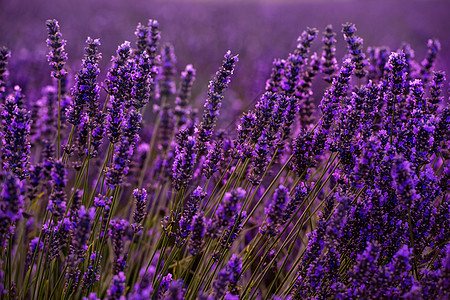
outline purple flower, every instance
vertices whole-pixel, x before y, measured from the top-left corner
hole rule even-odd
[[[195,79],[196,69],[190,64],[185,67],[185,70],[181,74],[181,80],[177,95],[175,102],[176,106],[174,112],[178,119],[177,127],[180,127],[186,123],[186,118],[188,107],[188,101],[191,95],[191,91],[193,83]]]
[[[172,137],[172,133],[174,129],[175,121],[172,111],[172,110],[169,105],[164,105],[161,109],[159,113],[160,117],[160,124],[158,130],[158,140],[159,142],[158,147],[161,152],[165,152],[168,148]]]
[[[208,95],[204,106],[205,108],[201,122],[197,130],[197,143],[196,147],[201,154],[206,150],[206,143],[210,141],[214,127],[216,122],[223,97],[223,91],[227,88],[230,81],[230,77],[233,73],[235,64],[238,60],[238,56],[232,56],[231,51],[228,51],[223,58],[225,58],[221,67],[216,73],[214,80],[210,81]]]
[[[392,103],[396,103],[400,102],[399,95],[402,94],[406,86],[406,61],[405,54],[401,51],[399,52],[394,52],[389,56],[388,65],[389,74],[388,77],[389,91],[393,95],[388,99]]]
[[[3,141],[2,153],[3,163],[3,167],[5,170],[9,170],[16,174],[22,181],[27,175],[28,171],[27,169],[29,161],[30,151],[30,143],[28,139],[30,132],[30,112],[23,108],[20,108],[17,103],[17,99],[11,95],[7,97],[5,105],[4,104],[2,114],[3,135],[2,133]]]
[[[137,57],[141,55],[146,51],[149,44],[149,28],[145,25],[140,24],[139,22],[136,28],[135,35],[137,37],[136,48],[134,51],[134,53]]]
[[[205,219],[203,216],[203,212],[200,212],[200,214],[195,215],[192,220],[191,227],[192,235],[188,245],[189,253],[194,256],[198,254],[202,247],[204,242],[203,237],[204,239],[205,231]]]
[[[106,82],[107,89],[109,94],[114,97],[115,101],[111,101],[111,104],[119,106],[121,104],[129,107],[131,103],[131,92],[133,85],[132,76],[134,69],[134,63],[131,57],[131,51],[130,42],[127,41],[118,47],[117,54],[115,57],[112,57],[112,65],[108,72]]]
[[[283,222],[285,212],[287,204],[289,200],[289,190],[281,184],[275,191],[273,195],[272,200],[269,206],[265,208],[264,212],[267,217],[265,224],[259,229],[262,234],[267,233],[271,238],[279,234],[279,227]]]
[[[251,134],[252,142],[256,143],[260,137],[262,133],[266,129],[273,119],[273,115],[275,106],[279,99],[276,93],[268,92],[262,95],[255,107],[255,112],[256,122],[253,127],[252,133]]]
[[[116,144],[119,141],[122,134],[122,129],[124,121],[124,105],[120,100],[116,100],[115,96],[110,96],[110,105],[108,109],[107,120],[107,132],[109,139],[112,144]]]
[[[182,288],[184,283],[182,279],[177,279],[179,280],[175,280],[171,281],[168,289],[164,297],[164,300],[183,300],[186,289]]]
[[[181,130],[177,135],[177,143],[175,157],[172,167],[173,175],[173,183],[176,190],[180,190],[185,187],[190,181],[192,177],[193,170],[196,159],[196,143],[194,138],[188,135],[188,132],[185,130]]]
[[[101,54],[97,51],[100,44],[99,40],[88,37],[86,42],[87,46],[85,49],[85,56],[82,63],[82,68],[75,76],[76,83],[72,91],[72,96],[73,102],[67,112],[68,121],[75,126],[80,124],[82,114],[86,106],[88,109],[87,111],[90,118],[94,118],[99,112],[99,101],[98,103],[100,88],[97,82],[97,79],[100,72],[98,65]]]
[[[131,108],[128,111],[126,118],[126,121],[123,128],[123,135],[130,141],[132,145],[135,145],[139,139],[139,133],[142,123],[142,115],[137,109]]]
[[[108,290],[107,291],[107,299],[110,300],[125,300],[126,298],[124,295],[126,284],[126,278],[124,272],[120,272],[114,276],[112,280]]]
[[[233,295],[239,295],[238,283],[242,275],[242,258],[238,256],[235,254],[233,254],[227,264],[227,268],[229,269],[230,273],[230,280],[229,285],[230,293]]]
[[[324,45],[322,53],[322,57],[320,63],[320,67],[321,71],[325,74],[324,80],[329,83],[332,83],[333,79],[338,68],[336,57],[336,50],[335,46],[336,42],[336,37],[335,39],[336,34],[333,30],[332,25],[328,25],[324,31],[322,41]]]
[[[289,221],[293,214],[300,210],[301,206],[308,194],[308,190],[304,184],[299,184],[296,189],[295,195],[293,197],[289,197],[289,200],[284,211],[281,223],[280,224],[282,225]]]
[[[313,115],[315,110],[312,87],[312,81],[316,75],[319,69],[319,60],[315,52],[311,57],[311,62],[309,66],[305,66],[305,71],[301,77],[299,84],[297,95],[299,94],[299,111],[300,123],[303,129],[307,127],[313,123],[314,117]]]
[[[430,78],[431,70],[433,67],[435,63],[437,57],[437,53],[440,51],[441,47],[440,43],[438,40],[434,39],[429,39],[427,45],[428,49],[426,58],[421,62],[420,73],[420,77],[424,83],[428,82]]]
[[[5,93],[6,89],[6,81],[8,78],[9,73],[7,67],[9,57],[10,59],[11,53],[8,48],[4,47],[0,47],[0,103],[4,102]]]
[[[227,267],[218,272],[217,279],[212,283],[213,291],[213,299],[220,299],[224,296],[229,284],[231,275],[230,271]]]
[[[223,142],[222,140],[216,140],[213,145],[209,147],[208,153],[205,161],[202,168],[202,174],[208,179],[212,177],[214,173],[218,171],[221,163],[224,159]]]
[[[148,23],[149,39],[146,50],[148,54],[151,59],[155,59],[156,58],[156,54],[158,43],[160,39],[160,37],[159,24],[157,20],[149,19]]]
[[[130,142],[128,138],[122,137],[120,143],[116,145],[113,157],[112,165],[108,169],[106,173],[106,181],[110,187],[116,187],[123,183],[123,179],[125,175],[127,175],[130,163],[130,158],[131,160],[134,150],[134,145]]]
[[[67,183],[67,172],[64,165],[61,161],[56,161],[54,163],[51,175],[53,181],[51,182],[53,190],[52,194],[50,196],[48,205],[47,209],[57,218],[61,218],[64,214],[66,210],[66,194],[64,190]]]
[[[144,219],[146,215],[147,197],[147,193],[146,189],[142,188],[143,189],[136,189],[133,191],[133,195],[135,199],[135,209],[133,215],[134,224],[132,225],[133,229],[136,233],[143,229],[142,228],[142,222]]]
[[[394,189],[395,189],[398,201],[402,208],[407,209],[411,207],[413,202],[419,199],[419,195],[417,193],[415,189],[417,182],[417,178],[411,168],[411,163],[404,159],[402,155],[398,155],[394,158],[391,173],[393,182],[392,183]]]
[[[269,156],[268,158],[269,152],[268,141],[266,135],[266,131],[264,130],[259,138],[257,143],[253,152],[254,161],[252,165],[251,173],[249,175],[249,181],[255,186],[260,184],[262,180],[263,175],[269,162]]]
[[[441,71],[437,71],[439,72],[433,72],[433,78],[431,83],[430,94],[429,105],[430,103],[430,111],[431,113],[435,113],[438,109],[443,100],[443,96],[441,96],[443,83],[445,80],[445,72]]]
[[[78,278],[81,272],[77,265],[85,259],[86,252],[88,248],[87,246],[89,238],[91,234],[91,229],[94,222],[95,214],[95,209],[96,208],[92,207],[87,211],[84,206],[81,206],[78,215],[77,222],[73,224],[71,235],[71,240],[69,256],[67,260],[68,270],[66,283],[73,282],[72,289],[75,288],[78,283]]]
[[[124,271],[126,262],[123,255],[124,251],[125,235],[128,228],[129,224],[126,220],[122,219],[115,219],[110,222],[110,226],[109,235],[111,239],[111,242],[113,246],[114,259],[114,263],[113,274],[116,275]]]
[[[156,68],[153,60],[151,60],[146,51],[136,56],[136,68],[132,75],[133,85],[131,90],[132,104],[136,109],[142,108],[150,100],[151,87],[155,79],[151,76],[153,76],[157,73]]]
[[[176,58],[173,45],[167,43],[162,46],[161,57],[160,76],[158,79],[159,88],[161,96],[166,98],[174,94],[175,94],[176,88],[175,82],[174,78],[176,73]]]
[[[155,290],[156,295],[155,299],[163,299],[164,294],[168,291],[169,287],[171,284],[173,280],[173,277],[171,273],[170,273],[163,277],[162,278],[160,284],[158,288],[157,293]],[[158,276],[161,277],[161,275]]]
[[[21,192],[21,188],[22,186],[17,176],[8,172],[3,179],[0,206],[0,247],[6,247],[7,235],[9,232],[11,227],[15,225],[16,222],[22,218],[23,204],[23,196]]]
[[[95,268],[95,264],[98,254],[99,256],[98,252],[93,252],[90,257],[88,265],[83,276],[82,283],[83,290],[84,289],[88,289],[93,286],[95,282],[97,282],[100,278],[100,267],[98,264]]]
[[[53,234],[52,239],[49,243],[49,259],[52,260],[56,258],[59,258],[61,249],[66,246],[70,236],[70,232],[72,228],[72,222],[67,218],[62,219],[57,225],[53,227]]]
[[[355,66],[355,76],[361,79],[362,77],[366,76],[367,72],[363,69],[367,64],[363,51],[362,47],[363,43],[363,39],[355,35],[356,29],[355,25],[351,23],[342,24],[344,25],[342,31],[344,35],[345,40],[346,40],[350,55]]]
[[[48,55],[48,60],[50,64],[54,71],[52,71],[52,75],[54,78],[61,79],[65,74],[64,66],[67,59],[67,55],[65,52],[64,46],[66,45],[66,41],[62,37],[60,32],[60,28],[57,20],[53,19],[54,20],[47,20],[46,22],[48,33],[47,44],[50,51]]]
[[[266,92],[271,92],[276,93],[281,91],[281,86],[285,84],[284,83],[285,77],[284,77],[286,66],[286,61],[281,59],[275,59],[272,64],[273,65],[272,70],[270,77],[266,82],[266,84],[265,88]]]
[[[212,223],[208,228],[208,235],[213,237],[217,237],[221,234],[223,229],[228,227],[235,222],[237,215],[239,208],[240,210],[241,205],[240,201],[243,200],[246,195],[246,191],[242,188],[238,188],[230,192],[225,193],[225,195],[222,201],[219,205],[214,216]]]
[[[333,81],[331,87],[325,92],[319,107],[321,110],[323,115],[321,125],[325,130],[329,130],[333,122],[334,118],[338,111],[337,107],[339,103],[346,93],[350,79],[355,67],[351,60],[348,59],[344,61],[342,66],[338,75]]]
[[[186,238],[190,232],[191,226],[193,219],[193,217],[197,214],[198,208],[201,202],[206,196],[206,194],[202,192],[202,188],[199,186],[193,191],[191,195],[185,203],[182,215],[180,221],[179,220],[181,238]]]

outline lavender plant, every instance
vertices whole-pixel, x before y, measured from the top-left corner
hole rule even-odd
[[[226,52],[224,61],[209,84],[202,119],[195,118],[195,99],[192,92],[197,69],[188,64],[177,81],[177,62],[172,44],[159,45],[160,35],[158,21],[137,25],[135,46],[127,41],[119,46],[103,84],[99,82],[100,41],[88,38],[81,70],[73,74],[64,68],[67,57],[58,21],[48,20],[49,60],[55,82],[43,90],[42,98],[34,103],[9,81],[7,63],[12,54],[5,48],[0,48],[1,151],[0,220],[0,294],[2,299],[372,299],[448,299],[450,245],[449,152],[450,124],[449,109],[443,97],[445,73],[434,69],[439,42],[430,39],[428,54],[421,63],[416,62],[409,45],[391,53],[384,47],[369,47],[366,52],[354,24],[345,23],[342,30],[348,51],[339,66],[336,54],[336,35],[331,24],[324,29],[322,55],[309,54],[319,30],[308,28],[299,36],[297,47],[283,59],[274,59],[271,76],[260,85],[264,91],[254,107],[238,118],[236,130],[215,130],[222,102],[229,101],[226,88],[233,83],[233,71],[239,67],[237,55]],[[317,109],[314,101],[316,76],[323,79],[327,85]],[[71,94],[67,92],[68,77],[75,82]]]

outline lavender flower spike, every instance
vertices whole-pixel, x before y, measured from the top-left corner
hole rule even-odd
[[[100,88],[97,82],[97,78],[100,72],[98,65],[101,54],[97,51],[100,44],[99,39],[91,39],[89,36],[86,42],[87,46],[85,49],[85,56],[82,63],[82,69],[75,75],[76,84],[72,91],[73,103],[68,110],[67,115],[69,123],[75,125],[79,125],[81,122],[81,115],[85,106],[89,107],[88,113],[91,118],[98,114],[99,108],[98,100],[99,96]]]
[[[142,222],[144,219],[146,215],[147,192],[145,188],[141,189],[135,189],[133,192],[136,202],[135,201],[136,205],[135,210],[133,216],[134,224],[132,224],[133,229],[136,233],[143,229],[142,228]]]
[[[342,24],[344,25],[342,30],[345,39],[348,45],[349,53],[352,57],[352,61],[355,65],[355,71],[354,73],[356,77],[361,78],[367,75],[367,71],[363,70],[367,63],[366,59],[362,49],[363,39],[355,35],[356,29],[355,25],[351,23]]]
[[[195,145],[195,140],[193,137],[189,136],[187,130],[182,130],[177,136],[177,140],[176,155],[173,164],[172,168],[173,174],[173,183],[176,190],[180,190],[188,184],[192,177],[192,174],[196,158]]]
[[[0,247],[6,247],[7,234],[9,233],[11,226],[14,226],[15,222],[22,218],[23,196],[21,193],[21,185],[19,179],[14,174],[8,173],[3,180],[2,184],[2,188],[0,204]]]
[[[3,129],[3,145],[2,149],[3,167],[6,170],[10,170],[18,176],[22,180],[27,176],[30,151],[31,146],[28,137],[30,133],[30,114],[26,109],[18,107],[17,99],[11,95],[8,97],[1,113]]]
[[[64,165],[61,161],[56,161],[53,166],[52,172],[51,172],[53,192],[50,196],[48,206],[48,210],[57,218],[61,218],[64,214],[66,210],[66,195],[64,190],[67,183],[67,172]]]
[[[190,96],[193,83],[195,79],[196,69],[190,64],[185,67],[185,70],[181,74],[181,81],[177,96],[175,102],[176,105],[174,113],[178,117],[178,122],[177,126],[179,127],[185,124],[187,120],[186,119],[187,112],[188,106],[188,101]]]
[[[205,107],[201,123],[197,129],[197,148],[200,154],[206,150],[206,143],[210,141],[214,127],[216,122],[223,97],[223,91],[227,88],[230,81],[230,77],[233,73],[235,64],[238,60],[238,56],[232,56],[231,51],[229,51],[225,54],[223,63],[219,70],[217,71],[214,79],[210,81],[208,95],[204,108]]]
[[[52,71],[52,76],[57,79],[61,79],[65,74],[64,66],[67,59],[67,55],[65,52],[64,46],[66,45],[66,41],[62,37],[60,32],[60,28],[57,20],[53,19],[54,20],[47,20],[46,25],[47,25],[48,33],[47,44],[50,50],[48,56],[48,60],[54,71]]]
[[[198,254],[200,251],[203,245],[204,241],[203,239],[205,234],[205,219],[203,216],[203,211],[199,214],[194,216],[192,222],[191,226],[192,236],[190,240],[189,241],[188,249],[190,254],[194,256]]]
[[[10,51],[5,47],[0,47],[0,103],[3,103],[6,89],[6,80],[8,77],[9,73],[7,67],[8,62],[8,58],[10,58]]]
[[[279,225],[283,223],[284,216],[287,204],[289,200],[289,190],[281,184],[274,193],[273,197],[272,202],[264,211],[267,216],[266,224],[260,228],[260,233],[267,233],[271,238],[277,235],[279,230],[278,229]]]
[[[335,56],[336,48],[335,46],[336,42],[336,37],[335,39],[336,34],[333,30],[332,25],[328,25],[325,30],[324,35],[322,39],[323,45],[324,43],[320,67],[321,71],[325,74],[324,80],[329,83],[332,83],[333,79],[338,68],[337,60]]]
[[[111,282],[111,284],[107,292],[107,299],[110,300],[124,300],[126,299],[124,295],[126,284],[126,278],[124,272],[120,272],[120,273],[114,276]]]

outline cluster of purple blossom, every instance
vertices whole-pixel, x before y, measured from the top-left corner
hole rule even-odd
[[[392,53],[384,47],[363,48],[363,39],[357,35],[355,25],[348,23],[341,29],[349,50],[339,66],[336,54],[336,35],[330,24],[323,32],[323,53],[309,53],[320,32],[309,27],[299,36],[297,47],[284,59],[274,59],[272,72],[254,109],[242,114],[235,133],[216,129],[216,124],[238,57],[229,50],[210,84],[201,118],[190,96],[197,70],[191,65],[185,66],[177,88],[175,50],[171,44],[160,45],[159,23],[154,20],[137,26],[135,46],[127,41],[119,46],[103,85],[99,81],[100,40],[88,38],[81,70],[74,75],[75,86],[69,90],[70,74],[65,68],[67,54],[58,21],[48,20],[48,56],[55,85],[45,87],[39,100],[28,100],[21,89],[8,81],[10,52],[4,47],[0,49],[1,154],[0,234],[0,296],[11,299],[375,299],[448,299],[450,295],[450,217],[449,180],[450,108],[444,104],[442,92],[445,73],[432,70],[441,44],[436,40],[429,40],[427,57],[419,64],[409,44]],[[328,85],[316,110],[313,82],[321,74]],[[151,129],[149,141],[144,133]]]

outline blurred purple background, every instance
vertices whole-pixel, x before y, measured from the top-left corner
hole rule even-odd
[[[187,63],[192,63],[198,70],[197,80],[194,86],[194,96],[206,92],[208,81],[220,64],[224,53],[229,49],[241,56],[227,96],[236,99],[230,113],[245,109],[262,91],[274,58],[284,58],[294,49],[298,35],[308,26],[317,28],[322,33],[327,24],[332,24],[338,35],[337,52],[339,58],[344,54],[345,46],[341,31],[341,24],[351,22],[356,24],[360,36],[364,39],[364,47],[385,45],[396,51],[404,41],[410,43],[415,50],[418,62],[425,57],[428,37],[440,39],[442,49],[437,62],[438,68],[450,72],[450,17],[450,1],[280,1],[226,1],[161,1],[139,0],[126,1],[116,0],[80,0],[72,1],[0,0],[0,45],[5,45],[12,50],[11,67],[11,79],[18,84],[43,87],[43,81],[50,81],[49,70],[46,60],[46,33],[45,20],[51,18],[59,20],[63,36],[67,41],[68,63],[74,73],[79,68],[86,37],[100,38],[102,43],[102,78],[104,77],[111,57],[119,44],[126,40],[135,42],[134,32],[138,22],[147,23],[149,18],[156,19],[160,22],[162,41],[174,44],[178,62],[178,72],[182,71]],[[319,38],[311,49],[320,53],[322,45]],[[321,85],[319,77],[317,84]]]

